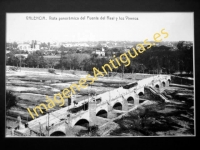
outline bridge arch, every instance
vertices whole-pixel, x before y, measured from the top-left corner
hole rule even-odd
[[[96,115],[97,116],[105,118],[107,118],[107,116],[108,114],[106,110],[103,109],[99,111]]]
[[[86,127],[86,129],[89,125],[89,121],[85,119],[81,119],[77,121],[74,126],[78,125],[81,126]]]
[[[141,96],[145,94],[143,92],[138,92],[140,93],[137,95]]]
[[[162,83],[163,87],[167,86],[166,85],[164,81]]]
[[[168,81],[169,85],[171,81],[169,78]]]
[[[118,102],[113,105],[113,109],[120,110],[122,110],[122,104],[119,102]]]
[[[157,84],[154,86],[157,88],[159,88],[159,85]]]
[[[133,104],[134,104],[134,99],[131,95],[129,98],[128,96],[127,102]]]
[[[60,131],[56,131],[52,133],[51,132],[50,136],[66,136],[66,134],[64,132]]]

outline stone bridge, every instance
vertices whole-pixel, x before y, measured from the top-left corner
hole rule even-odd
[[[77,106],[71,105],[56,111],[50,113],[33,120],[28,123],[29,128],[22,129],[16,131],[16,135],[20,133],[25,136],[31,136],[31,130],[37,133],[42,133],[48,136],[65,135],[70,128],[72,128],[76,125],[81,125],[85,124],[86,126],[96,124],[98,123],[96,115],[105,118],[109,118],[113,114],[113,110],[128,111],[128,105],[132,105],[133,107],[139,105],[139,95],[145,94],[144,89],[145,86],[155,87],[158,89],[161,87],[169,86],[171,79],[170,75],[158,75],[150,77],[137,81],[133,82],[124,86],[89,98],[85,100],[80,101]],[[86,108],[81,110],[76,111],[76,109],[83,106]],[[46,127],[49,126],[49,128]]]

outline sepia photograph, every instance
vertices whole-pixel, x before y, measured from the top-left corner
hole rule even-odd
[[[195,97],[194,28],[194,12],[36,12],[32,13],[24,12],[7,13],[6,13],[5,68],[6,91],[5,102],[5,134],[6,138],[14,137],[19,138],[28,138],[32,137],[45,138],[52,138],[59,137],[64,138],[97,137],[99,138],[110,137],[187,137],[196,135],[195,104]]]

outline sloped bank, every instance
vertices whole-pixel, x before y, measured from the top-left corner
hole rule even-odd
[[[144,105],[147,101],[140,107],[134,111],[132,111],[125,116],[119,119],[114,121],[117,124],[115,130],[113,127],[112,130],[108,132],[103,136],[178,136],[183,135],[181,136],[190,135],[194,135],[194,110],[190,108],[193,106],[192,104],[184,103],[181,98],[175,98],[171,93],[172,98],[169,103],[167,103],[155,101],[146,105]]]

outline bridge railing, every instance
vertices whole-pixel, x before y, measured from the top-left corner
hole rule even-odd
[[[70,113],[71,117],[72,118],[81,117],[79,116],[86,114],[84,113],[89,112],[89,108],[88,110],[81,110],[75,113]]]

